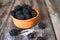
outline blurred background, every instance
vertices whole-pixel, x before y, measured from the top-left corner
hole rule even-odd
[[[16,4],[21,4],[25,2],[25,3],[28,3],[28,4],[33,6],[37,8],[39,8],[40,7],[40,9],[39,9],[42,13],[49,13],[50,18],[53,25],[53,26],[57,39],[60,40],[60,31],[59,30],[60,30],[60,0],[30,0],[28,1],[28,0],[0,0],[0,40],[3,40],[3,39],[1,39],[1,38],[3,38],[4,35],[5,29],[7,29],[7,26],[6,25],[9,25],[6,23],[9,17],[10,13],[11,10],[13,10],[13,7],[16,6]],[[31,2],[31,4],[29,4],[29,1]],[[46,9],[45,6],[46,6]],[[36,4],[34,5],[34,4]],[[48,10],[46,11],[46,10]],[[26,2],[25,1],[26,1]],[[20,2],[20,3],[19,3]],[[45,11],[44,11],[45,10]]]

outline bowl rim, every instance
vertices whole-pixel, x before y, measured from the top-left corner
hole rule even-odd
[[[11,17],[19,21],[29,21],[34,19],[38,17],[39,15],[39,11],[35,8],[33,8],[31,9],[35,11],[37,15],[35,17],[25,20],[21,20],[16,18],[12,16]]]

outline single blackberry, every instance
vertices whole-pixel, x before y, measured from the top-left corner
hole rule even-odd
[[[28,5],[27,8],[27,10],[32,10],[32,7]]]
[[[26,10],[27,6],[28,5],[24,4],[22,5],[23,9],[25,8]]]
[[[34,33],[31,33],[27,35],[29,39],[33,39],[34,37]]]
[[[18,35],[18,31],[19,30],[13,29],[9,32],[11,36],[15,36]]]
[[[38,37],[37,40],[44,40],[43,37]]]
[[[20,5],[17,5],[14,9],[15,13],[16,12],[23,9],[22,8]]]
[[[16,36],[20,34],[20,32],[24,29],[13,29],[9,32],[11,36]]]
[[[26,13],[23,14],[25,15],[26,19],[30,19],[31,17],[31,15]]]
[[[23,11],[23,13],[29,13],[27,9],[24,8]]]
[[[28,5],[24,4],[23,5],[23,9],[26,8],[24,9],[31,10],[32,8],[32,7]]]
[[[22,11],[17,11],[16,14],[17,15],[23,14]]]
[[[18,15],[16,15],[16,18],[21,20],[25,20],[26,19],[24,15],[22,14]]]
[[[15,11],[11,11],[10,14],[13,16],[15,16]]]
[[[38,24],[38,25],[40,29],[44,29],[46,27],[45,24],[41,23]]]
[[[36,12],[32,11],[31,13],[32,17],[35,17],[37,15]]]

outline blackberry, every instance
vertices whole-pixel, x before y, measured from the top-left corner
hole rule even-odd
[[[25,8],[26,10],[27,6],[28,5],[24,4],[22,5],[23,9]]]
[[[23,9],[26,8],[24,9],[31,10],[32,8],[32,7],[28,5],[24,4],[23,5]]]
[[[10,14],[13,16],[15,16],[15,11],[11,11]]]
[[[25,15],[26,19],[30,19],[31,17],[31,15],[26,13],[23,14]]]
[[[17,5],[14,9],[15,13],[16,12],[23,9],[22,8],[20,5]]]
[[[22,14],[18,15],[16,15],[16,18],[21,20],[25,20],[25,16]]]
[[[17,11],[16,14],[17,16],[24,13],[21,12],[23,11]]]
[[[32,7],[28,5],[27,8],[27,10],[32,10]]]
[[[28,10],[27,11],[24,7],[23,12],[24,13],[29,13]]]
[[[13,29],[9,32],[11,36],[16,36],[20,34],[20,32],[24,29]]]
[[[38,37],[37,40],[44,40],[43,37]]]
[[[34,33],[31,33],[27,35],[29,39],[33,39],[34,37]]]
[[[44,29],[45,28],[45,24],[41,23],[38,24],[38,25],[40,29]]]
[[[37,15],[36,12],[32,11],[31,13],[32,17],[35,17]]]
[[[9,32],[11,36],[15,36],[18,35],[18,31],[19,30],[13,29]]]

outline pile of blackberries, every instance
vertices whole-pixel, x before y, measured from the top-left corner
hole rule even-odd
[[[13,11],[11,11],[11,15],[18,19],[23,20],[29,19],[35,17],[37,15],[35,11],[31,9],[33,8],[32,7],[28,5],[24,4],[22,6],[18,5],[15,7]]]

